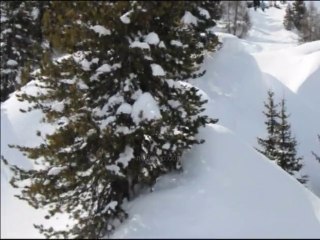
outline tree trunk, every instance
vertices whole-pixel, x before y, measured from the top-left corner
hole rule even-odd
[[[236,1],[234,2],[235,6],[235,14],[233,26],[233,34],[236,35],[237,28],[238,14],[238,10],[240,2],[238,1]]]

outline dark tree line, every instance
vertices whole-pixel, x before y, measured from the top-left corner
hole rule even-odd
[[[317,9],[312,1],[311,1],[306,5],[305,1],[301,0],[297,0],[292,3],[292,6],[289,2],[286,9],[286,13],[284,19],[284,25],[287,30],[297,29],[299,33],[300,37],[300,42],[306,42],[318,40],[320,39],[320,13]]]

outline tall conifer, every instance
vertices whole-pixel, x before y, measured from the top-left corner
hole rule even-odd
[[[258,138],[258,143],[261,147],[262,148],[257,150],[265,155],[265,156],[271,160],[275,160],[276,158],[275,151],[277,139],[276,133],[276,129],[278,125],[279,125],[278,120],[279,115],[277,111],[277,106],[278,106],[274,101],[274,94],[275,93],[270,90],[268,92],[268,98],[267,102],[263,103],[266,109],[263,113],[265,115],[266,119],[265,124],[266,124],[267,132],[268,136],[264,139],[262,138]]]
[[[47,219],[60,212],[68,213],[76,224],[61,232],[39,226],[39,230],[48,237],[99,238],[111,233],[118,220],[122,221],[127,215],[121,205],[125,198],[131,198],[134,194],[135,186],[152,186],[159,175],[181,167],[180,158],[184,150],[203,141],[195,138],[200,126],[217,121],[201,114],[205,102],[199,94],[197,89],[188,85],[183,81],[200,76],[205,72],[199,72],[205,50],[214,51],[218,44],[217,36],[212,34],[207,39],[207,44],[198,44],[204,36],[200,35],[215,23],[211,18],[198,18],[191,13],[201,10],[202,3],[157,1],[120,1],[116,2],[81,1],[77,2],[51,2],[50,7],[43,15],[43,32],[49,43],[43,55],[40,73],[33,77],[40,89],[38,96],[33,96],[22,93],[19,98],[32,102],[34,109],[40,109],[45,113],[44,121],[58,126],[53,134],[44,136],[45,142],[37,147],[15,146],[45,168],[27,171],[14,166],[10,167],[16,173],[11,182],[15,187],[24,179],[30,179],[30,185],[25,187],[20,197],[36,208],[50,208]]]

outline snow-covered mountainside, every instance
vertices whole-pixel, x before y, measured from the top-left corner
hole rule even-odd
[[[213,102],[207,106],[209,116],[218,116],[221,124],[234,132],[252,146],[257,146],[256,136],[265,136],[264,117],[262,113],[263,103],[266,99],[268,89],[273,89],[277,101],[284,97],[287,101],[293,131],[299,143],[298,153],[304,157],[304,172],[310,176],[309,186],[316,195],[320,196],[320,166],[314,159],[310,151],[318,149],[317,136],[320,132],[319,117],[319,108],[320,96],[317,91],[320,87],[320,41],[297,45],[297,36],[283,28],[282,21],[284,13],[284,9],[271,8],[265,11],[251,11],[253,26],[247,39],[241,40],[231,35],[222,34],[220,38],[224,43],[222,50],[206,61],[204,67],[208,72],[202,79],[194,81],[195,85],[204,91]]]
[[[314,208],[303,186],[271,163],[228,129],[220,125],[211,125],[202,130],[200,134],[207,142],[195,148],[185,155],[185,171],[182,175],[173,174],[160,178],[154,193],[141,196],[127,206],[131,216],[128,222],[121,226],[114,236],[116,238],[179,238],[199,237],[204,238],[210,237],[225,238],[258,238],[262,237],[271,238],[314,238],[320,236],[319,219],[320,201],[314,197]]]
[[[284,30],[282,24],[284,9],[269,8],[264,13],[260,9],[251,11],[253,26],[247,39],[241,40],[229,34],[218,33],[224,47],[216,53],[208,55],[203,66],[208,72],[201,78],[190,82],[199,89],[208,101],[206,105],[206,114],[219,119],[219,124],[211,125],[201,129],[199,138],[205,139],[205,143],[195,147],[183,156],[183,172],[165,175],[159,179],[152,193],[145,193],[125,205],[130,217],[115,233],[112,237],[116,238],[189,237],[245,238],[249,237],[284,238],[320,238],[320,189],[320,164],[314,160],[311,151],[318,151],[317,134],[320,134],[320,111],[318,105],[320,98],[318,92],[320,88],[320,41],[297,45],[297,34]],[[258,136],[263,137],[266,133],[264,124],[263,105],[269,88],[274,90],[277,101],[286,97],[293,131],[299,143],[298,153],[304,157],[304,173],[309,174],[308,190],[286,172],[256,151]],[[35,135],[38,128],[46,132],[51,132],[54,127],[38,123],[41,119],[40,112],[22,113],[18,109],[25,107],[25,103],[18,102],[14,94],[1,107],[1,153],[13,163],[27,168],[32,166],[28,160],[15,150],[8,148],[7,144],[35,145],[43,141]],[[41,237],[33,227],[33,223],[43,222],[43,213],[34,210],[25,203],[12,197],[15,191],[8,184],[10,173],[2,164],[1,171],[1,237],[21,237],[26,238]],[[23,90],[34,91],[34,83],[30,82]],[[54,226],[65,225],[65,219],[57,219]]]
[[[222,49],[212,57],[208,56],[203,67],[208,71],[201,79],[193,80],[193,84],[198,87],[209,101],[206,107],[206,113],[213,117],[220,117],[219,125],[208,126],[200,132],[199,137],[204,138],[207,143],[196,147],[184,156],[184,173],[162,177],[157,184],[154,193],[145,195],[128,204],[127,208],[131,216],[127,223],[121,226],[113,237],[204,237],[257,238],[261,237],[274,238],[298,238],[303,237],[320,238],[320,200],[315,194],[320,195],[320,166],[313,158],[310,151],[318,148],[316,134],[320,132],[318,121],[320,117],[317,105],[320,100],[320,95],[316,93],[320,86],[320,41],[297,46],[298,37],[295,33],[284,30],[282,23],[285,10],[271,8],[263,12],[259,10],[250,12],[254,26],[245,40],[241,40],[231,35],[220,33],[220,38],[224,44]],[[309,186],[313,193],[306,189],[280,168],[255,151],[253,146],[257,146],[256,136],[266,136],[263,113],[263,103],[270,88],[276,93],[277,100],[286,97],[291,115],[292,128],[299,142],[299,153],[304,156],[304,173],[309,175]],[[300,224],[301,219],[304,224]]]

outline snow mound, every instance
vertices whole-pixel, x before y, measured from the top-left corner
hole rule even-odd
[[[296,93],[303,84],[308,78],[311,75],[320,68],[320,41],[303,44],[297,47],[293,47],[280,50],[276,51],[272,51],[256,55],[258,63],[261,69],[264,69],[265,72],[271,75],[275,76],[285,85],[292,91]]]
[[[198,22],[198,19],[190,12],[188,11],[187,10],[181,20],[184,24],[188,25],[192,24],[196,26],[197,26]]]
[[[205,113],[214,118],[219,118],[219,123],[230,129],[241,138],[252,146],[257,147],[257,137],[264,137],[266,133],[264,122],[265,120],[262,112],[264,109],[263,103],[266,99],[268,89],[272,89],[275,93],[275,99],[278,103],[284,96],[287,100],[288,112],[291,114],[290,121],[292,125],[292,129],[299,143],[298,150],[299,155],[304,157],[304,167],[301,173],[309,175],[309,181],[308,186],[316,194],[320,197],[320,165],[316,162],[310,151],[318,148],[318,144],[316,135],[320,132],[320,127],[318,121],[320,118],[318,102],[320,102],[318,91],[319,81],[319,69],[311,74],[306,71],[316,67],[318,62],[316,58],[317,52],[305,55],[293,54],[293,50],[299,47],[288,47],[280,54],[275,54],[278,50],[267,51],[263,53],[251,53],[252,48],[247,40],[241,40],[229,34],[219,33],[219,37],[223,43],[222,48],[214,56],[206,58],[202,69],[207,71],[205,75],[199,79],[193,80],[190,82],[203,91],[210,100],[206,107]],[[294,76],[301,69],[306,72],[306,76],[305,84],[301,85],[301,90],[296,93],[290,90],[281,80],[281,75],[275,71],[273,74],[267,72],[268,68],[273,71],[275,67],[282,72]],[[283,66],[294,59],[302,57],[309,58],[307,67],[303,64],[293,67],[290,72]],[[296,79],[293,78],[285,79],[290,83]],[[266,55],[270,56],[263,61],[261,59]],[[308,132],[304,129],[308,125]],[[271,64],[274,68],[270,67]]]
[[[129,24],[131,21],[129,17],[129,16],[132,12],[133,11],[128,11],[128,12],[121,16],[120,19],[124,24]]]
[[[144,42],[135,41],[130,44],[130,48],[137,48],[146,49],[150,49],[150,48],[149,44]]]
[[[42,138],[36,136],[36,131],[40,129],[43,135],[52,133],[54,128],[55,127],[44,123],[40,123],[43,114],[38,110],[26,113],[22,113],[19,109],[28,109],[28,103],[17,101],[16,92],[12,94],[8,100],[1,104],[1,153],[9,162],[9,163],[17,165],[25,169],[29,169],[33,167],[33,163],[30,161],[17,150],[8,147],[8,144],[15,144],[27,146],[35,146],[42,143]],[[19,192],[8,184],[13,173],[1,162],[1,220],[1,238],[44,238],[32,225],[36,222],[42,222],[44,218],[45,213],[41,211],[37,211],[32,208],[25,202],[13,197]],[[27,92],[30,94],[34,94],[40,90],[35,85],[35,81],[32,81],[21,89],[22,92]],[[55,224],[59,229],[66,221],[60,218]]]
[[[305,43],[293,48],[292,51],[294,53],[298,54],[305,55],[313,53],[320,52],[320,40],[316,41],[310,42]]]
[[[14,60],[11,59],[7,61],[7,65],[10,66],[15,66],[19,64]]]
[[[138,125],[141,121],[146,120],[160,119],[161,115],[159,107],[157,102],[156,101],[149,92],[144,92],[146,93],[141,94],[135,102],[132,107],[132,111],[131,116],[134,122]]]
[[[205,139],[206,143],[196,147],[184,156],[184,172],[180,174],[172,174],[162,177],[156,185],[154,192],[140,197],[126,206],[130,215],[129,220],[118,229],[112,237],[117,238],[235,238],[320,238],[320,225],[311,203],[303,187],[295,180],[290,177],[281,169],[275,166],[251,147],[245,144],[234,135],[230,130],[218,125],[210,125],[200,131],[200,137]]]
[[[110,72],[111,70],[111,66],[108,64],[103,64],[103,65],[99,67],[96,71],[99,72]]]
[[[298,95],[306,101],[314,110],[319,112],[320,115],[320,111],[319,105],[320,101],[320,96],[319,92],[320,86],[320,66],[317,70],[310,75],[306,79],[303,84],[302,83],[298,90]]]
[[[98,34],[99,34],[99,38],[101,36],[110,35],[111,33],[111,32],[108,28],[107,30],[104,26],[98,25],[94,25],[96,26],[91,26],[90,29],[91,29]]]
[[[155,45],[159,43],[160,41],[158,34],[154,33],[156,32],[152,32],[148,34],[145,38],[145,42],[149,43],[147,44]]]
[[[157,64],[151,64],[151,67],[153,76],[165,76],[165,72],[161,66]]]

